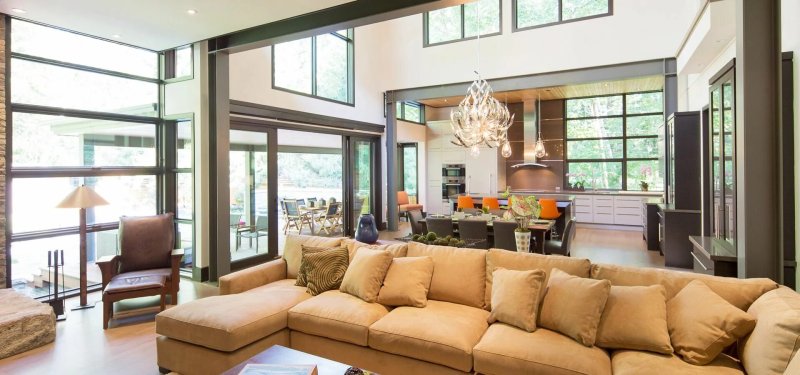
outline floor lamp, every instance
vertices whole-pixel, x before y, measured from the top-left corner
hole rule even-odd
[[[57,205],[57,208],[80,208],[80,222],[79,226],[80,234],[80,246],[79,250],[80,256],[80,305],[71,310],[77,310],[95,307],[92,305],[87,304],[87,257],[86,234],[86,208],[89,208],[108,204],[108,202],[100,196],[93,190],[82,184],[69,194],[62,202]]]

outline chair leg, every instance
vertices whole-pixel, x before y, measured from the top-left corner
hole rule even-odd
[[[160,311],[164,311],[166,306],[166,294],[167,294],[165,289],[162,289],[162,291],[160,295]]]
[[[113,302],[108,301],[104,299],[103,302],[103,329],[106,330],[108,329],[108,324],[112,314],[113,304]]]

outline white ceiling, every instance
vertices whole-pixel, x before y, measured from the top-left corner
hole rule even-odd
[[[171,0],[0,0],[0,12],[46,24],[154,50],[159,51],[264,24],[308,13],[346,3],[353,0]],[[190,9],[196,10],[198,14],[190,15],[186,12]],[[24,14],[13,12],[14,8],[25,10]],[[119,35],[119,39],[112,36]]]

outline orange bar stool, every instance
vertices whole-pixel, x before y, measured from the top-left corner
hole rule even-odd
[[[483,208],[492,209],[499,209],[499,202],[498,198],[494,197],[483,197],[482,202],[482,206]]]
[[[539,199],[539,204],[541,208],[539,218],[546,220],[556,220],[562,215],[558,210],[556,200],[552,199]],[[551,237],[558,238],[558,234],[556,230],[556,226],[553,226]]]
[[[474,203],[472,197],[468,195],[463,195],[465,196],[459,196],[457,202],[457,209],[460,210],[470,208],[474,208]]]

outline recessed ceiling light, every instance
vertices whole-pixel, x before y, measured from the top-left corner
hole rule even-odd
[[[191,9],[190,9],[186,11],[188,15],[193,15],[197,14],[197,10]]]
[[[117,39],[121,38],[121,35],[117,34],[113,34],[112,37],[113,38]]]
[[[22,14],[27,13],[25,10],[17,8],[12,8],[11,10],[16,13],[18,13]]]

